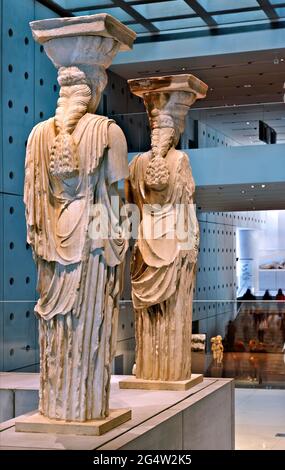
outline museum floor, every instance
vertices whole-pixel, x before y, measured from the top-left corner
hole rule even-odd
[[[236,407],[235,411],[236,427],[236,449],[245,450],[285,450],[285,390],[251,389],[244,389],[240,388],[235,390],[235,403]],[[284,435],[282,436],[276,436],[277,433]]]

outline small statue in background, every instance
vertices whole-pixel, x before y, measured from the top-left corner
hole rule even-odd
[[[212,337],[211,340],[212,345],[211,348],[213,355],[213,359],[215,363],[215,364],[219,365],[222,363],[223,359],[223,354],[224,348],[222,342],[222,337],[219,335],[215,336],[217,337]]]

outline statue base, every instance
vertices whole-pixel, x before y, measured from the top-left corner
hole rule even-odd
[[[150,380],[142,379],[134,377],[130,377],[126,379],[118,382],[121,389],[131,389],[154,390],[182,391],[188,390],[203,381],[203,374],[192,374],[190,379],[185,380],[181,381],[172,381],[154,380]]]
[[[111,409],[108,417],[104,419],[90,420],[83,422],[58,420],[54,419],[50,419],[37,412],[37,413],[27,416],[23,416],[15,421],[15,428],[16,432],[42,433],[67,434],[93,436],[99,436],[117,427],[131,419],[132,414],[130,409]]]

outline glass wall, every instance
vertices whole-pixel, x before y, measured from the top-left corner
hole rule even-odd
[[[237,386],[285,388],[285,236],[285,210],[249,213],[227,213],[226,223],[221,224],[204,216],[204,221],[200,221],[201,235],[201,251],[205,244],[210,247],[212,237],[216,236],[216,264],[211,266],[212,251],[208,251],[207,257],[199,257],[193,317],[193,333],[206,334],[205,351],[193,351],[193,372],[203,372],[206,376],[233,377]],[[222,359],[215,358],[215,342],[211,338],[220,336],[220,350],[223,349]],[[216,294],[211,293],[214,289],[211,271],[216,266]],[[219,290],[224,283],[225,288],[231,281],[233,285],[232,294],[230,289]],[[230,256],[226,257],[232,245],[233,250],[232,265],[230,267]],[[235,218],[235,222],[231,224],[233,214],[239,214],[239,219]],[[216,235],[212,233],[215,225]],[[220,232],[224,231],[222,240]],[[228,236],[224,237],[227,230]]]

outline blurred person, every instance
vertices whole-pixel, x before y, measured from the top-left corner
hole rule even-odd
[[[275,299],[277,302],[277,308],[280,316],[284,311],[284,306],[285,296],[281,288],[279,288],[277,293]]]
[[[228,322],[226,338],[227,342],[227,350],[229,351],[233,351],[234,349],[235,339],[236,331],[236,327],[234,323],[235,322],[231,320]]]
[[[268,324],[267,320],[266,315],[263,314],[262,318],[258,325],[258,339],[261,344],[262,342],[263,344],[264,340],[265,333],[268,328]]]
[[[284,301],[285,299],[285,294],[284,296],[283,292],[281,288],[279,288],[276,296],[275,299],[280,301]]]
[[[248,344],[250,339],[250,332],[253,326],[253,319],[251,314],[246,308],[246,310],[242,316],[241,319],[242,328],[243,334],[243,338],[245,343]]]
[[[271,313],[270,313],[267,320],[268,326],[268,331],[270,344],[274,347],[276,343],[277,338],[280,327],[281,320],[280,319],[278,314],[273,312]]]
[[[282,336],[282,338],[285,345],[285,314],[284,312],[282,316],[282,313],[279,318],[280,318],[280,328]]]

